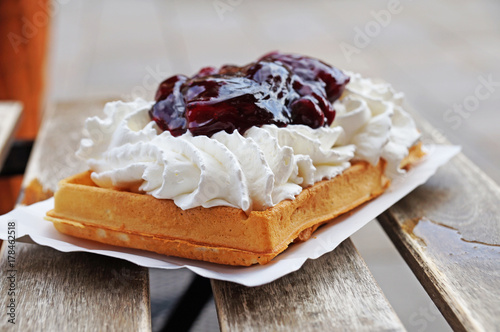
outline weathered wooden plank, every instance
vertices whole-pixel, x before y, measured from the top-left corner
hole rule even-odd
[[[18,102],[0,102],[0,169],[1,169],[9,150],[13,135],[17,126],[18,125],[22,110],[22,104]]]
[[[103,256],[84,253],[61,253],[51,248],[30,244],[16,243],[15,281],[16,317],[15,328],[19,331],[143,331],[150,330],[150,315],[149,302],[145,303],[149,296],[148,271],[131,263]],[[7,262],[5,240],[1,253],[0,276],[2,281],[12,274]],[[7,309],[7,302],[13,297],[7,296],[10,282],[2,282],[0,286],[0,294],[2,294],[2,307]],[[0,321],[0,331],[14,326],[7,321],[5,313]]]
[[[36,179],[42,184],[45,190],[55,191],[59,180],[86,169],[85,163],[74,155],[78,148],[83,132],[85,119],[90,116],[97,115],[102,116],[102,111],[105,101],[93,100],[85,101],[73,101],[63,102],[48,107],[40,130],[27,166],[23,183],[23,187],[26,188]]]
[[[17,291],[19,326],[26,330],[51,330],[56,331],[69,330],[151,330],[148,269],[124,261],[86,253],[65,253],[36,245],[18,243],[16,247]],[[54,190],[59,179],[82,170],[85,166],[73,155],[79,144],[85,118],[102,111],[103,102],[81,102],[61,103],[47,111],[26,172],[25,186],[31,183],[36,178],[45,189]],[[7,274],[5,251],[0,260],[0,277],[4,280]],[[6,326],[6,320],[0,320],[0,326]],[[0,290],[6,295],[3,282]]]
[[[332,252],[317,259],[307,261],[301,269],[274,282],[258,287],[251,288],[228,282],[212,280],[212,284],[220,325],[222,331],[338,331],[346,330],[353,331],[399,331],[404,329],[401,323],[379,288],[364,262],[349,239]]]
[[[382,226],[452,327],[456,330],[479,331],[489,331],[500,330],[500,246],[500,188],[461,153],[444,167],[424,185],[418,188],[378,218]],[[425,121],[419,120],[419,126],[425,135],[423,140],[447,143],[445,139]]]

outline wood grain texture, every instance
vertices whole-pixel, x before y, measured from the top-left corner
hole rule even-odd
[[[104,330],[115,331],[119,330],[142,331],[151,330],[151,322],[148,269],[122,260],[85,253],[65,253],[41,246],[18,243],[16,251],[16,267],[18,271],[18,326],[25,330],[67,331],[80,330]],[[55,188],[58,180],[68,175],[81,171],[85,166],[73,156],[79,143],[85,118],[102,111],[103,102],[73,102],[59,104],[49,109],[44,120],[30,160],[25,179],[25,184],[37,178],[44,187]],[[6,257],[4,253],[0,262],[1,269],[0,276],[5,279],[6,267]],[[0,320],[5,328],[6,320]],[[2,294],[6,294],[5,289],[1,288]],[[0,287],[6,287],[3,282]]]
[[[403,11],[393,16],[390,24],[365,47],[349,61],[339,49],[339,43],[346,42],[352,44],[356,35],[355,28],[363,29],[373,18],[369,13],[387,9],[387,1],[323,1],[313,3],[306,1],[222,1],[231,5],[220,17],[212,1],[161,1],[128,3],[125,7],[119,0],[103,1],[68,2],[61,6],[61,13],[54,17],[55,24],[62,33],[54,34],[52,77],[54,84],[51,90],[53,99],[84,98],[114,94],[132,94],[145,78],[151,79],[147,66],[165,72],[165,77],[179,73],[192,74],[203,66],[227,63],[244,64],[271,50],[278,50],[308,54],[343,68],[361,72],[368,77],[382,77],[392,83],[397,90],[403,91],[414,105],[456,142],[463,144],[465,149],[477,153],[470,157],[500,183],[498,168],[500,158],[498,122],[490,120],[497,116],[499,89],[487,100],[481,100],[480,107],[467,118],[459,118],[459,130],[444,116],[445,111],[474,93],[479,74],[492,74],[496,82],[500,76],[498,57],[500,50],[500,1],[485,0],[463,3],[457,7],[455,0],[402,2]],[[375,248],[374,263],[379,266],[388,259],[383,249]],[[401,301],[408,312],[416,308],[413,301]],[[156,87],[144,86],[152,97]],[[117,28],[125,38],[116,38]],[[394,295],[404,298],[413,292]],[[398,293],[396,286],[386,292]],[[214,47],[205,47],[209,39]],[[129,17],[133,17],[135,24],[131,25]]]
[[[145,305],[144,300],[149,294],[149,281],[147,269],[140,269],[131,263],[98,255],[82,253],[60,253],[51,248],[30,244],[17,243],[16,248],[16,312],[17,316],[15,328],[19,331],[144,331],[150,330],[149,305]],[[0,277],[4,281],[9,274],[6,259],[6,249],[4,245],[1,252]],[[2,307],[6,308],[8,282],[1,282],[0,287],[0,294],[2,294]],[[12,326],[6,319],[0,319],[0,330],[5,330]]]
[[[500,188],[461,153],[442,168],[425,184],[415,190],[383,214],[378,219],[387,233],[454,330],[480,331],[495,331],[500,329],[500,249]],[[424,133],[424,141],[446,143],[445,139],[427,123],[421,120],[418,124]]]
[[[401,323],[379,288],[362,259],[354,248],[349,238],[333,251],[315,260],[308,260],[301,269],[271,283],[258,287],[251,288],[229,282],[212,280],[212,284],[220,325],[222,331],[368,331],[399,331],[404,329]]]
[[[62,102],[48,107],[26,170],[23,186],[27,187],[34,179],[38,179],[43,186],[43,190],[49,190],[53,192],[57,189],[57,184],[59,180],[88,169],[84,162],[74,155],[80,145],[80,140],[83,136],[84,125],[86,117],[97,115],[103,116],[102,112],[105,101],[101,100],[84,101],[78,101]]]
[[[22,111],[22,104],[18,102],[0,102],[0,169],[1,169],[7,156],[13,136],[17,128]]]

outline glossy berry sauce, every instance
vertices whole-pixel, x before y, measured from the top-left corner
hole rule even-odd
[[[242,67],[227,64],[218,69],[213,67],[205,67],[192,77],[181,75],[172,76],[161,83],[156,93],[154,106],[150,112],[150,116],[162,130],[169,130],[175,137],[189,130],[193,135],[210,135],[223,130],[231,134],[236,129],[242,134],[251,127],[272,124],[282,127],[292,124],[301,124],[316,128],[329,125],[333,122],[336,113],[331,104],[340,97],[349,79],[343,72],[316,59],[297,55],[274,52],[264,56],[255,62]]]

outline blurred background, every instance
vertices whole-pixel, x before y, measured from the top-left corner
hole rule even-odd
[[[0,100],[22,100],[24,109],[16,135],[17,141],[30,141],[36,137],[37,128],[47,103],[94,99],[102,100],[143,98],[152,99],[157,86],[166,77],[180,73],[190,75],[206,65],[245,64],[272,50],[310,55],[340,68],[383,79],[393,84],[396,90],[403,91],[411,107],[436,128],[435,135],[445,135],[452,143],[462,145],[464,153],[495,181],[500,184],[499,113],[500,93],[500,2],[491,0],[467,1],[438,1],[383,0],[367,1],[201,0],[197,1],[67,0],[14,1],[0,0]],[[352,237],[355,244],[407,329],[411,331],[447,331],[449,327],[375,220]],[[163,271],[151,270],[153,328],[158,329],[191,277],[188,271]],[[13,206],[23,176],[4,173],[0,178],[2,214]],[[196,331],[216,331],[218,327],[214,304],[210,302],[192,329]]]

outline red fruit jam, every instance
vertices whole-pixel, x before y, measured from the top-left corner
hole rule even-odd
[[[251,127],[272,124],[282,127],[292,124],[302,124],[314,128],[330,125],[336,116],[332,105],[341,95],[350,79],[343,72],[316,59],[303,56],[274,52],[264,56],[257,61],[242,67],[226,65],[220,68],[208,67],[203,68],[191,78],[181,75],[172,76],[161,83],[156,93],[154,106],[150,112],[150,116],[162,130],[169,130],[174,137],[189,131],[194,135],[203,135],[210,136],[221,130],[231,133],[236,129],[242,134]]]

